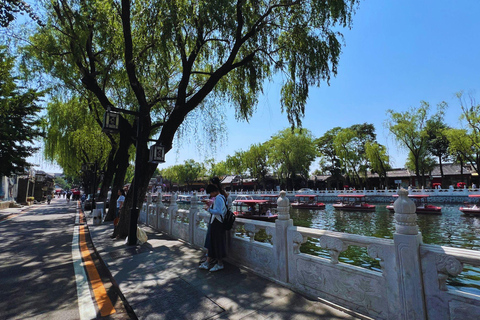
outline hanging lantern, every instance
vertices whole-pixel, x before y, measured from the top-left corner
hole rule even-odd
[[[149,162],[154,163],[161,163],[165,162],[165,156],[164,147],[161,145],[154,145],[150,147],[150,155]]]
[[[109,132],[114,133],[119,131],[119,124],[120,114],[116,112],[114,112],[109,109],[107,109],[104,115],[104,118],[102,130],[104,132]]]

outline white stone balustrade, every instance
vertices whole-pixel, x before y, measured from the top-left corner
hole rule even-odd
[[[274,223],[238,218],[228,237],[228,261],[249,269],[263,276],[284,284],[308,295],[318,297],[376,319],[480,319],[480,296],[449,288],[446,280],[461,273],[465,264],[480,266],[480,252],[432,245],[424,245],[416,223],[415,205],[408,197],[408,190],[394,190],[400,196],[395,202],[396,231],[393,240],[294,226],[289,214],[289,203],[286,192],[282,191],[277,202],[279,218]],[[190,210],[179,210],[176,201],[177,196],[173,193],[168,209],[163,209],[166,214],[158,213],[156,224],[149,219],[148,224],[158,230],[199,247],[203,247],[210,214],[200,209],[194,193]],[[369,257],[379,261],[381,272],[366,269],[341,262],[338,257],[351,246],[364,247]],[[301,253],[301,245],[309,238],[317,239],[320,247],[328,252],[329,258],[319,257]],[[260,231],[265,232],[268,239],[267,243],[254,240]],[[240,236],[239,230],[244,230],[244,236]],[[378,190],[374,192],[387,192],[387,190]]]

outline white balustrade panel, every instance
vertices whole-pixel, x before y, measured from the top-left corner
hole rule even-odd
[[[276,279],[277,262],[274,255],[275,235],[275,224],[268,222],[259,221],[248,219],[237,218],[229,238],[230,241],[228,255],[228,260],[232,262],[246,267],[257,273],[269,278]],[[271,239],[274,244],[255,241],[255,236],[262,228]],[[246,236],[244,237],[238,236],[234,231],[243,226]]]
[[[464,264],[480,267],[480,252],[472,250],[460,249],[434,245],[421,245],[420,248],[426,305],[429,319],[443,320],[444,319],[480,319],[480,296],[449,288],[447,285],[447,279],[458,275],[464,270]]]
[[[392,240],[382,239],[300,227],[289,227],[288,232],[288,257],[289,283],[299,290],[338,304],[342,306],[377,319],[397,319],[399,315],[398,311],[400,307],[394,303],[399,299],[395,296],[398,291],[398,285],[395,272],[394,245]],[[350,245],[354,245],[367,248],[368,255],[375,259],[380,259],[382,273],[339,262],[338,258],[342,251],[347,250]],[[330,259],[300,253],[300,245],[306,241],[308,237],[317,238],[321,247],[329,251]]]
[[[189,240],[189,225],[188,216],[189,210],[181,209],[180,209],[175,212],[177,213],[173,215],[173,220],[171,221],[172,225],[172,236],[178,239],[181,239],[188,242]]]

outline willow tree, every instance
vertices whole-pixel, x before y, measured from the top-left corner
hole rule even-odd
[[[389,117],[386,122],[386,126],[397,142],[399,146],[409,151],[410,163],[414,167],[417,179],[422,177],[423,185],[425,185],[425,177],[421,175],[422,161],[422,157],[426,156],[427,145],[429,137],[427,133],[426,127],[428,119],[428,113],[430,109],[430,104],[422,100],[419,108],[411,108],[410,110],[403,112],[396,112],[392,110],[387,110],[387,114]],[[444,104],[438,104],[440,113]]]
[[[82,165],[96,162],[98,171],[104,171],[108,156],[110,152],[111,146],[107,138],[101,131],[100,127],[95,123],[95,119],[89,112],[86,99],[74,96],[67,100],[54,97],[47,106],[44,124],[45,137],[44,154],[47,160],[56,161],[66,175],[74,177],[80,177],[81,173]],[[93,188],[95,191],[99,181],[93,184]],[[83,172],[86,178],[87,172]]]
[[[386,147],[376,142],[366,142],[365,147],[365,155],[369,162],[371,171],[378,174],[381,181],[382,177],[384,180],[384,186],[388,188],[388,180],[387,171],[391,169],[390,158],[387,152]]]
[[[281,72],[283,81],[281,104],[292,126],[301,125],[310,86],[329,81],[336,73],[341,50],[341,27],[350,27],[352,16],[359,0],[285,0],[264,1],[250,0],[172,1],[54,0],[44,3],[48,17],[47,24],[31,41],[43,57],[48,56],[50,63],[45,65],[52,70],[70,69],[71,80],[80,82],[95,95],[104,109],[111,107],[130,108],[138,113],[136,118],[121,122],[121,131],[129,135],[120,139],[132,139],[138,131],[136,161],[138,172],[133,183],[139,191],[137,199],[143,199],[151,176],[157,165],[148,163],[148,140],[152,139],[164,146],[167,152],[171,149],[175,134],[188,116],[198,108],[214,112],[216,104],[235,108],[237,119],[248,119],[253,114],[265,80],[271,80],[275,72]],[[126,235],[127,228],[122,228],[125,215],[121,212],[119,234]],[[128,208],[133,201],[130,193],[123,208]]]
[[[318,154],[315,143],[315,140],[310,131],[305,129],[296,129],[292,131],[291,129],[284,129],[273,136],[270,140],[265,143],[268,150],[268,161],[281,182],[285,183],[290,190],[296,187],[294,181],[299,175],[305,184],[308,179],[310,166]]]
[[[268,160],[268,150],[265,143],[263,144],[252,144],[245,154],[245,163],[251,177],[255,177],[257,179],[258,183],[262,184],[264,191],[266,187],[266,177],[269,171]]]
[[[374,142],[376,138],[374,125],[365,123],[363,124],[355,124],[348,128],[341,129],[333,139],[333,147],[349,177],[358,184],[362,182],[367,183],[367,171],[369,167],[369,162],[365,150],[365,144],[368,142]]]

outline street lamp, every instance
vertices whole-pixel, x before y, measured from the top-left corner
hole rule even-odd
[[[111,112],[111,108],[107,108],[107,109],[104,115],[104,120],[102,128],[102,131],[107,132],[113,133],[118,132],[119,128],[120,113],[112,111]]]
[[[133,193],[133,201],[130,216],[130,221],[128,237],[128,245],[137,245],[137,223],[140,209],[139,211],[137,200],[138,196],[138,178],[140,175],[139,171],[140,167],[138,160],[140,157],[140,136],[141,128],[140,113],[135,111],[125,110],[109,106],[106,111],[104,117],[104,121],[102,131],[113,133],[119,131],[120,112],[134,115],[137,119],[136,148],[135,168],[134,177],[136,180],[132,191]],[[156,163],[164,162],[164,147],[160,145],[155,145],[150,148],[150,155],[149,162]],[[146,140],[149,141],[157,141],[155,140]]]

